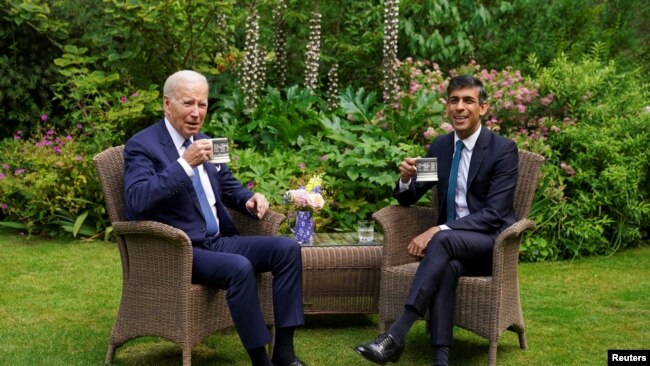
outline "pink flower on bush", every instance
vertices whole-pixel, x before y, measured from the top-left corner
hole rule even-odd
[[[81,124],[77,124],[76,127],[78,129],[82,129],[83,127],[83,125]]]
[[[43,122],[47,120],[48,118],[49,117],[45,114],[42,114],[41,117],[41,121],[43,121]]]
[[[254,188],[255,184],[254,182],[250,181],[249,181],[246,185],[249,190],[252,190]]]
[[[60,154],[61,152],[61,148],[59,146],[55,146],[51,149],[57,154]]]
[[[77,155],[75,158],[75,160],[79,161],[83,160],[83,157],[81,155]]]
[[[131,95],[131,97],[138,97],[139,93],[138,95],[138,92],[133,92]]]
[[[232,159],[233,161],[237,161],[239,160],[239,156],[237,155],[233,155]]]
[[[6,163],[2,165],[2,168],[5,169],[9,169],[10,165],[9,167],[9,164],[6,164]]]
[[[436,136],[437,134],[433,128],[432,127],[428,127],[424,133],[423,131],[423,137],[428,140],[431,138]]]
[[[453,131],[453,127],[450,123],[444,122],[446,123],[442,123],[440,127],[447,132],[451,132]]]
[[[568,175],[573,176],[576,174],[575,170],[569,165],[564,161],[561,161],[561,162],[560,166],[562,170],[566,172]]]
[[[0,208],[4,210],[8,209],[8,205],[6,203],[2,203],[0,206]]]
[[[0,180],[3,180],[5,178],[5,174],[1,173],[0,174]]]
[[[122,96],[121,98],[120,96],[120,101],[121,103],[125,103],[127,102],[127,98],[126,96]]]
[[[19,168],[18,170],[17,168],[14,172],[14,175],[17,176],[25,172],[25,169]]]
[[[329,157],[328,156],[327,154],[321,156],[320,155],[319,160],[323,161],[327,161]]]

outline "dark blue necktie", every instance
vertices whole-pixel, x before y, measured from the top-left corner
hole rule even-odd
[[[192,179],[193,185],[199,199],[200,206],[205,220],[206,226],[206,234],[211,237],[219,232],[218,224],[213,213],[202,185],[198,168],[193,167],[194,175]],[[182,145],[187,148],[192,142],[187,138]]]
[[[456,218],[456,206],[455,197],[457,182],[459,163],[464,145],[462,141],[458,140],[456,143],[456,148],[453,157],[451,169],[447,194],[447,222],[454,221]]]

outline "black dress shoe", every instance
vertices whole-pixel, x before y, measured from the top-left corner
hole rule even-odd
[[[399,345],[390,333],[383,333],[369,343],[355,347],[355,351],[368,360],[377,364],[383,365],[390,361],[391,362],[398,362],[404,350],[404,345]]]
[[[297,358],[295,358],[292,362],[284,364],[280,364],[278,363],[272,362],[273,366],[306,366],[306,364],[304,362]]]

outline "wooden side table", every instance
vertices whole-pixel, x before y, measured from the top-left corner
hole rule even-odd
[[[357,233],[316,233],[313,246],[302,246],[303,276],[303,300],[305,314],[362,313],[378,313],[378,304],[382,247],[382,236],[375,232],[375,242],[365,244],[357,244]]]

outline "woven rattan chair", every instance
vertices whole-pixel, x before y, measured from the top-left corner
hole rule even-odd
[[[457,285],[454,324],[471,331],[489,340],[488,366],[496,365],[497,344],[500,337],[507,329],[518,333],[520,348],[527,348],[522,310],[520,300],[517,268],[520,242],[523,232],[534,227],[534,223],[527,218],[533,199],[540,171],[544,158],[536,153],[519,150],[519,173],[514,198],[514,205],[517,221],[498,236],[495,243],[493,255],[493,276],[477,277],[460,277]],[[385,207],[372,216],[384,229],[384,243],[380,284],[379,313],[380,331],[384,332],[397,318],[404,308],[404,303],[419,263],[415,257],[409,255],[406,248],[410,240],[436,224],[437,208],[436,188],[433,189],[432,207],[413,207],[393,206]]]
[[[123,200],[124,165],[123,146],[110,148],[96,155],[93,160],[99,177],[109,215],[120,252],[123,274],[122,296],[115,324],[110,337],[105,363],[111,364],[117,347],[134,338],[145,336],[163,337],[182,346],[183,365],[191,365],[191,348],[212,333],[234,327],[227,305],[224,291],[191,283],[192,271],[192,245],[186,234],[182,231],[162,223],[151,221],[126,222]],[[234,223],[242,235],[274,235],[285,216],[269,211],[262,220],[231,211]],[[274,321],[272,303],[271,275],[265,272],[258,281],[259,296],[264,317],[272,335],[274,335]]]

